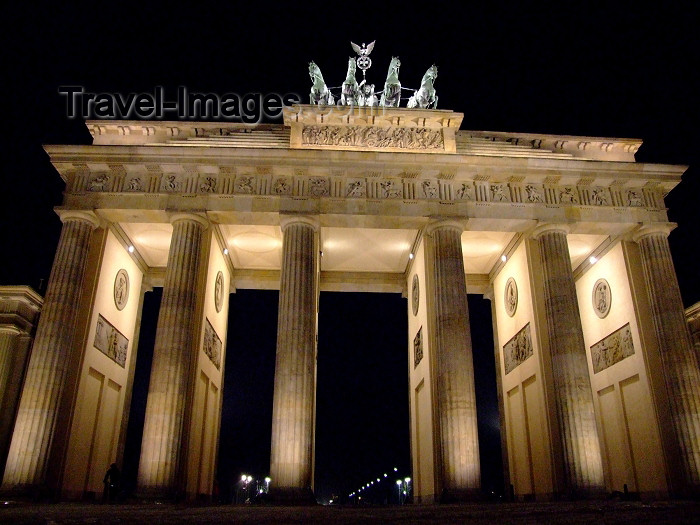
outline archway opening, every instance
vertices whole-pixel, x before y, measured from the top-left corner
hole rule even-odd
[[[319,502],[348,501],[348,495],[373,480],[379,487],[368,500],[377,503],[398,503],[395,480],[411,476],[406,299],[397,294],[321,292],[319,314],[316,404],[315,491]],[[242,492],[241,475],[246,474],[261,482],[269,474],[270,448],[277,324],[278,290],[239,290],[230,296],[229,317],[216,487],[221,502],[236,502],[247,496]],[[473,341],[482,482],[484,493],[499,496],[503,487],[500,432],[494,362],[490,302],[477,295],[469,295],[470,321]],[[128,493],[135,491],[153,348],[162,289],[157,288],[145,295],[130,414],[123,463],[123,484]]]

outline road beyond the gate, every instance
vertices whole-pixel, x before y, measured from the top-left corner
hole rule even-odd
[[[41,505],[14,503],[0,504],[0,523],[27,524],[138,523],[155,523],[159,525],[187,523],[256,523],[260,524],[369,523],[393,524],[438,523],[482,524],[555,523],[603,523],[608,524],[641,523],[668,524],[698,523],[700,519],[700,502],[681,501],[653,502],[586,501],[581,502],[481,504],[426,506],[349,507],[337,506],[295,507],[148,505],[49,504]]]

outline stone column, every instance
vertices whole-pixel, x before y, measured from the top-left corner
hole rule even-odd
[[[441,221],[426,227],[427,289],[428,304],[432,306],[432,341],[434,345],[436,412],[438,434],[435,439],[439,452],[438,472],[441,502],[466,499],[479,495],[481,483],[472,347],[467,300],[466,281],[461,243],[462,226],[459,222]]]
[[[562,490],[569,496],[583,496],[604,491],[604,483],[601,452],[596,422],[586,351],[567,241],[567,230],[565,225],[545,225],[537,228],[533,236],[538,242],[541,262],[545,312],[552,367],[557,417],[563,454],[564,477]]]
[[[700,364],[700,302],[698,302],[685,310],[686,321],[691,334],[691,342],[693,345],[696,356]]]
[[[2,489],[13,493],[38,493],[44,488],[48,460],[58,414],[59,403],[64,391],[69,357],[73,348],[84,274],[92,233],[99,223],[97,217],[90,212],[72,211],[62,211],[61,216],[63,225],[31,354],[6,465]]]
[[[675,435],[679,447],[685,483],[685,487],[672,487],[676,494],[683,495],[700,490],[700,374],[697,357],[693,351],[677,279],[667,238],[671,228],[668,224],[644,226],[634,234],[634,239],[639,244],[644,275],[666,386]]]
[[[318,261],[317,222],[308,217],[288,216],[282,218],[283,244],[280,284],[276,362],[274,388],[270,475],[272,479],[270,490],[275,499],[286,501],[314,501],[312,493],[316,371],[316,323],[318,292]]]
[[[196,350],[196,335],[199,324],[196,313],[203,234],[209,223],[202,217],[192,214],[176,214],[172,218],[173,229],[158,320],[144,426],[138,478],[138,492],[142,497],[176,499],[183,496],[183,489],[180,485],[183,427],[192,363]]]
[[[20,399],[22,384],[28,362],[29,351],[43,300],[37,293],[27,286],[0,286],[0,476],[4,470],[16,415]]]

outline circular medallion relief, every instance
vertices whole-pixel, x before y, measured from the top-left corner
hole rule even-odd
[[[114,283],[113,295],[116,308],[120,311],[123,310],[127,303],[129,294],[129,277],[127,271],[124,269],[120,269],[116,275]]]
[[[223,304],[224,288],[224,279],[223,274],[220,270],[217,274],[215,281],[215,298],[214,296],[216,312],[220,312]]]
[[[592,296],[592,306],[597,316],[602,319],[608,315],[611,305],[611,291],[610,286],[607,280],[601,278],[596,281],[593,287]]]
[[[504,298],[504,304],[506,312],[510,317],[514,316],[517,308],[518,300],[518,293],[516,281],[512,277],[507,280],[505,287]]]
[[[412,302],[412,307],[413,315],[416,316],[418,311],[420,298],[419,282],[419,278],[415,274],[412,283],[412,290],[411,294]]]

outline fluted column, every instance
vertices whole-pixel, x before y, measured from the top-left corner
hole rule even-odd
[[[439,452],[440,500],[445,501],[469,498],[479,493],[481,484],[472,345],[469,321],[465,273],[461,243],[462,225],[456,222],[442,221],[430,225],[426,228],[428,285],[429,303],[433,305],[432,323],[435,363],[435,389],[437,404],[438,436]]]
[[[0,475],[4,470],[11,439],[14,421],[20,398],[22,380],[31,343],[31,335],[26,333],[14,326],[0,325]]]
[[[15,342],[22,333],[20,330],[14,327],[8,327],[0,326],[0,406],[5,394],[6,388],[13,370],[13,358]]]
[[[64,390],[69,356],[73,350],[74,338],[85,269],[92,231],[98,226],[98,218],[87,212],[67,211],[62,213],[63,225],[52,269],[23,388],[3,480],[3,491],[22,492],[38,492],[46,481],[46,469],[58,414],[58,406]]]
[[[316,376],[316,318],[318,291],[318,262],[317,225],[315,221],[306,217],[289,216],[282,219],[283,245],[280,285],[276,360],[273,407],[270,475],[272,479],[271,492],[276,499],[285,500],[312,501],[314,418]]]
[[[538,241],[544,287],[544,301],[553,376],[557,417],[563,452],[564,473],[565,477],[563,490],[566,494],[581,496],[601,492],[604,488],[604,483],[601,452],[596,423],[586,351],[567,241],[567,232],[565,226],[553,225],[543,225],[536,230],[534,236]]]
[[[686,486],[672,488],[676,493],[697,492],[700,488],[700,371],[690,338],[677,279],[667,238],[671,225],[663,224],[642,227],[634,236],[639,245],[644,275],[659,351],[661,358],[675,436],[679,447]]]
[[[700,302],[698,302],[685,310],[685,315],[691,338],[691,345],[692,343],[696,357],[700,364]]]
[[[176,214],[172,219],[173,229],[158,320],[144,426],[138,478],[138,491],[141,496],[152,498],[177,498],[182,496],[179,484],[180,464],[183,428],[191,365],[196,347],[195,333],[199,324],[195,317],[203,234],[208,225],[206,220],[197,215],[189,214]]]

